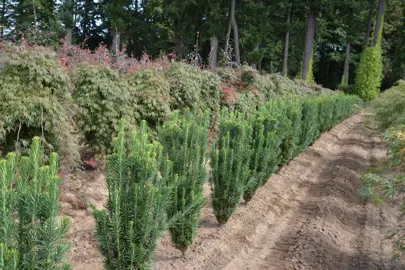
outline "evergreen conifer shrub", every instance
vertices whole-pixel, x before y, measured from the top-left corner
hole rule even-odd
[[[382,52],[380,45],[373,47],[366,47],[362,53],[360,57],[360,62],[357,70],[355,84],[355,94],[356,94],[366,101],[372,100],[378,97],[381,85],[383,75]]]
[[[334,97],[331,95],[320,95],[317,100],[319,112],[318,116],[319,126],[320,132],[323,133],[330,130],[333,126],[334,124],[333,120],[334,116],[333,116],[335,109],[334,103],[333,101]]]
[[[184,253],[193,242],[197,232],[198,222],[204,201],[203,186],[207,178],[207,151],[209,136],[209,131],[210,119],[208,110],[202,113],[198,113],[195,106],[192,111],[188,108],[181,117],[178,111],[174,112],[173,119],[165,123],[159,133],[159,138],[164,148],[164,153],[169,159],[173,161],[173,183],[175,186],[172,196],[173,200],[168,210],[169,219],[178,216],[178,218],[171,227],[170,230],[172,241],[176,247]]]
[[[226,223],[231,216],[242,198],[246,184],[250,176],[250,169],[249,169],[251,153],[250,145],[251,139],[252,129],[249,122],[244,114],[240,113],[229,113],[225,108],[221,111],[220,128],[218,142],[214,141],[212,146],[211,163],[212,170],[210,180],[212,187],[212,202],[215,216],[220,224]]]
[[[319,110],[317,102],[315,98],[305,98],[302,103],[302,117],[301,132],[299,140],[299,144],[296,150],[295,156],[304,151],[307,146],[314,142],[319,135],[319,124],[318,120],[319,114]]]
[[[302,113],[302,105],[300,99],[289,99],[284,101],[280,101],[280,106],[284,107],[285,114],[291,123],[290,127],[287,132],[282,144],[282,158],[281,163],[285,164],[289,161],[294,158],[297,153],[297,149],[299,148],[300,137],[301,135]]]
[[[151,259],[159,237],[168,226],[168,222],[166,212],[170,203],[170,197],[171,189],[169,180],[171,167],[171,163],[163,157],[161,144],[155,142],[150,144],[147,131],[146,121],[142,121],[138,130],[133,132],[127,146],[124,124],[121,119],[118,137],[113,140],[114,153],[107,158],[106,179],[109,196],[106,205],[106,210],[94,210],[93,215],[96,221],[96,236],[101,251],[105,258],[105,269],[148,269],[151,265]]]
[[[281,126],[279,122],[280,118],[276,115],[268,114],[265,109],[260,111],[250,119],[253,131],[251,143],[252,153],[251,151],[250,165],[251,175],[246,184],[244,189],[244,193],[243,197],[246,202],[250,201],[258,188],[263,185],[275,170],[280,161],[281,148],[280,147],[282,141],[282,137],[276,129]]]
[[[34,137],[28,155],[18,160],[15,153],[9,153],[6,160],[0,160],[0,269],[23,269],[70,269],[70,265],[64,261],[70,247],[69,243],[64,240],[70,226],[69,218],[59,218],[59,207],[60,179],[58,175],[58,156],[55,152],[50,155],[48,166],[43,164],[39,137]]]

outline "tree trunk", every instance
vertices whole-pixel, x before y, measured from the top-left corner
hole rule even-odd
[[[314,37],[315,31],[315,22],[316,20],[314,11],[311,8],[308,13],[308,23],[307,27],[305,45],[303,62],[302,75],[302,79],[305,81],[307,78],[310,62],[313,52]]]
[[[256,64],[255,68],[260,71],[261,71],[262,61],[262,60],[261,58],[257,64]],[[262,37],[261,39],[258,45],[257,44],[257,48],[259,51],[262,47],[262,43],[263,43]],[[257,3],[259,8],[263,6],[263,0],[258,0]]]
[[[73,5],[72,0],[66,0],[66,5],[68,9],[69,13],[68,11],[69,20],[68,24],[66,28],[66,44],[70,46],[72,44],[73,22]]]
[[[224,50],[225,56],[227,56],[229,47],[230,33],[231,35],[232,22],[231,13],[229,13],[229,21],[228,28],[225,41],[225,45]]]
[[[376,46],[379,38],[380,30],[382,26],[382,21],[384,13],[385,5],[386,0],[379,0],[376,23],[374,35],[373,46]]]
[[[114,52],[118,52],[120,49],[120,33],[117,28],[116,28],[112,30],[112,39],[113,37],[112,45],[112,49]]]
[[[176,27],[174,32],[175,50],[176,58],[179,62],[180,61],[183,59],[183,49],[184,45],[183,41],[183,37],[179,35],[179,32],[178,27]]]
[[[6,14],[6,4],[7,4],[6,0],[2,0],[2,8],[1,13],[0,30],[0,39],[1,41],[4,37],[4,30],[5,26],[6,25],[2,25],[3,22],[5,24],[6,22],[5,18]]]
[[[240,58],[239,41],[238,32],[238,28],[235,16],[235,12],[236,0],[232,0],[231,5],[231,14],[232,26],[234,34],[234,41],[235,57],[237,65],[241,64],[240,63]]]
[[[349,67],[350,53],[351,43],[347,41],[346,52],[344,64],[343,80],[343,84],[346,85],[348,85],[349,79]]]
[[[218,40],[216,36],[214,35],[211,40],[211,50],[209,58],[209,65],[212,70],[216,69],[217,65],[217,58],[218,44]]]
[[[283,59],[282,74],[283,76],[287,76],[288,61],[289,49],[289,41],[290,31],[291,13],[291,8],[288,12],[287,21],[287,30],[285,34],[284,53]]]
[[[365,47],[369,46],[369,39],[371,31],[372,24],[374,15],[375,7],[376,0],[371,0],[369,13],[368,16],[368,21],[367,28],[364,40],[364,45]]]
[[[404,80],[405,82],[405,69],[404,67],[403,77],[402,75],[402,80]]]

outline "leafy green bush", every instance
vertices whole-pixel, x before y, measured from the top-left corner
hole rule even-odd
[[[177,63],[169,68],[165,73],[166,78],[170,81],[170,95],[172,99],[171,108],[174,109],[182,109],[194,107],[194,104],[198,104],[199,108],[203,110],[210,109],[213,126],[217,125],[217,120],[220,108],[220,104],[222,95],[222,92],[220,87],[221,81],[219,76],[209,71],[203,71],[195,67],[188,65]]]
[[[69,218],[59,218],[59,206],[60,179],[57,175],[58,171],[58,156],[55,152],[50,155],[48,166],[43,163],[39,137],[34,137],[28,156],[24,156],[18,161],[15,153],[9,153],[6,160],[0,160],[0,204],[3,208],[0,212],[0,269],[70,269],[69,264],[63,262],[71,246],[65,240],[70,224]]]
[[[192,111],[186,109],[184,116],[180,116],[178,110],[174,114],[173,119],[165,123],[159,133],[159,138],[164,148],[164,153],[171,160],[173,160],[173,184],[177,186],[173,191],[173,200],[169,208],[168,213],[169,218],[180,216],[170,229],[173,244],[184,253],[193,242],[197,233],[198,223],[204,201],[203,186],[207,178],[206,168],[207,164],[207,151],[209,136],[209,111],[198,114],[196,107]]]
[[[395,126],[405,124],[405,117],[404,119],[405,111],[405,81],[400,80],[391,88],[383,92],[379,98],[372,102],[371,102],[370,106],[373,116],[378,123],[380,128],[384,130],[392,126]]]
[[[363,200],[370,200],[377,204],[382,204],[386,198],[402,200],[405,187],[405,175],[404,171],[405,165],[405,108],[405,81],[398,81],[392,88],[385,91],[381,96],[370,103],[370,107],[371,117],[376,120],[379,128],[382,133],[382,138],[388,150],[386,161],[379,167],[372,169],[362,177],[362,185],[359,194]],[[405,250],[405,241],[403,229],[400,229],[391,235],[394,245],[394,258],[402,256]],[[405,214],[405,208],[402,207],[403,214]]]
[[[71,85],[69,77],[66,75],[57,61],[53,52],[42,47],[14,47],[7,47],[6,53],[0,54],[0,75],[0,112],[1,116],[0,123],[0,147],[6,152],[18,150],[29,145],[29,142],[33,136],[41,136],[42,144],[47,153],[58,151],[62,157],[62,168],[69,168],[77,166],[79,162],[78,149],[75,136],[73,135],[74,129],[73,117],[75,113],[75,107],[72,103],[69,92]]]
[[[256,92],[246,91],[241,91],[237,93],[237,97],[236,101],[234,105],[234,109],[237,111],[249,114],[253,113],[265,102],[262,96]]]
[[[150,144],[147,132],[146,120],[141,122],[139,130],[132,133],[131,139],[126,148],[125,129],[121,120],[118,137],[114,139],[114,153],[107,158],[106,178],[109,195],[106,205],[107,210],[100,211],[93,208],[93,214],[96,221],[96,235],[101,251],[105,258],[105,269],[149,269],[152,256],[157,244],[157,240],[168,225],[166,213],[167,209],[170,204],[170,198],[171,188],[169,180],[171,163],[163,157],[161,144],[155,142]]]
[[[74,70],[73,79],[75,90],[73,96],[79,108],[77,123],[80,129],[84,134],[86,141],[96,148],[97,151],[104,152],[111,150],[111,143],[113,135],[117,133],[118,129],[118,123],[121,118],[127,119],[130,124],[134,125],[135,119],[139,119],[139,115],[136,114],[136,108],[134,104],[134,100],[130,93],[129,86],[124,79],[120,76],[118,72],[107,67],[97,66],[82,66]]]
[[[129,81],[131,94],[135,100],[137,111],[137,115],[139,115],[139,119],[145,120],[152,125],[162,124],[167,120],[168,120],[171,114],[170,105],[170,97],[169,93],[170,89],[170,85],[166,78],[159,73],[156,69],[145,69],[134,73],[130,76]]]
[[[173,99],[171,106],[174,109],[191,108],[195,104],[200,103],[201,93],[201,71],[194,67],[193,66],[179,63],[176,63],[169,68],[165,73],[166,78],[170,81],[170,95]]]
[[[380,45],[375,47],[366,47],[362,53],[360,57],[360,61],[356,75],[355,86],[354,93],[361,97],[363,100],[367,101],[372,100],[378,97],[381,85],[383,71],[382,56],[382,51]]]
[[[212,200],[215,216],[220,224],[226,223],[236,208],[242,198],[247,180],[250,176],[249,163],[251,150],[250,145],[252,130],[244,114],[238,113],[230,113],[224,108],[221,113],[220,126],[220,130],[218,142],[214,141],[212,146],[211,165],[212,170],[210,180],[212,184]]]

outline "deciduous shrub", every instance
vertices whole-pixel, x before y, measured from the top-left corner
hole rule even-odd
[[[131,94],[135,100],[138,118],[146,121],[151,125],[163,124],[167,120],[168,120],[171,114],[170,105],[170,97],[169,93],[170,89],[170,85],[166,78],[155,69],[144,69],[134,73],[130,76],[129,81]]]
[[[34,137],[28,156],[24,156],[19,161],[14,153],[9,153],[6,160],[0,160],[0,203],[1,207],[0,216],[0,269],[70,269],[69,263],[63,262],[71,245],[65,239],[71,222],[66,217],[58,218],[60,205],[59,206],[60,179],[57,175],[58,171],[58,156],[55,152],[50,155],[48,166],[43,163],[39,137]]]
[[[194,104],[198,104],[199,107],[204,110],[209,108],[212,112],[212,117],[214,124],[217,120],[219,111],[222,94],[220,86],[221,82],[219,76],[209,71],[202,71],[192,66],[178,63],[171,66],[165,73],[166,78],[170,81],[170,95],[172,99],[171,108],[174,109],[192,108]]]
[[[118,72],[107,67],[97,66],[81,66],[74,71],[73,78],[75,89],[73,96],[79,108],[77,123],[80,129],[84,134],[86,141],[96,148],[97,151],[103,152],[111,150],[111,143],[113,135],[117,133],[118,129],[118,123],[121,118],[128,119],[130,125],[134,125],[135,119],[139,119],[133,98],[130,94],[129,86]]]
[[[170,202],[171,187],[169,183],[171,163],[164,158],[162,152],[162,147],[158,142],[150,143],[147,132],[146,121],[142,121],[138,130],[133,132],[127,148],[124,124],[121,120],[118,137],[113,140],[114,153],[107,158],[106,178],[109,195],[106,205],[106,210],[101,211],[94,209],[93,215],[96,221],[96,236],[101,251],[105,258],[105,269],[149,269],[152,256],[157,244],[157,240],[168,225],[166,212]]]
[[[391,88],[383,92],[380,97],[371,103],[370,105],[373,116],[382,130],[384,130],[392,126],[397,126],[401,125],[405,123],[405,117],[404,119],[405,111],[405,81],[400,80]]]
[[[203,186],[207,178],[206,168],[208,160],[206,155],[208,146],[210,122],[209,111],[202,113],[198,113],[196,107],[192,110],[185,110],[184,116],[180,116],[178,110],[174,114],[173,119],[165,123],[159,133],[159,138],[164,148],[164,153],[169,159],[173,161],[173,184],[177,186],[174,188],[172,197],[173,199],[168,211],[169,218],[179,216],[170,229],[172,241],[176,247],[184,253],[193,242],[197,233],[198,222],[204,201]]]
[[[246,183],[250,176],[249,163],[251,155],[250,145],[252,130],[244,114],[240,113],[230,113],[224,108],[221,113],[219,139],[213,142],[211,160],[212,176],[209,178],[212,185],[212,202],[215,216],[220,224],[225,223],[229,219],[239,203],[243,195]]]
[[[379,98],[370,103],[370,111],[372,119],[377,121],[377,125],[382,133],[381,136],[388,150],[385,162],[381,163],[379,167],[370,169],[362,178],[362,186],[359,192],[360,197],[364,200],[370,200],[377,204],[382,204],[386,199],[403,200],[405,172],[404,174],[405,162],[405,90],[405,82],[399,81],[390,89],[384,91]],[[403,255],[404,251],[405,241],[403,227],[391,233],[391,239],[394,244],[394,258],[396,259]],[[405,214],[405,208],[402,206],[402,214]]]
[[[256,92],[246,90],[248,91],[239,91],[237,94],[237,99],[234,105],[234,109],[237,111],[249,114],[253,113],[265,102],[262,96]]]
[[[0,135],[1,147],[5,152],[12,151],[16,148],[20,150],[29,145],[29,142],[33,136],[41,136],[42,145],[48,154],[53,151],[58,151],[62,157],[62,167],[67,168],[75,167],[79,163],[79,158],[76,140],[74,134],[74,127],[73,117],[75,113],[75,107],[72,103],[69,92],[71,85],[69,77],[65,74],[55,57],[54,53],[42,47],[24,47],[10,46],[5,48],[5,53],[0,54],[0,66],[4,67],[0,71],[0,112],[2,116],[0,120]]]
[[[165,73],[166,78],[170,81],[170,95],[173,99],[171,105],[172,109],[180,109],[188,107],[192,107],[195,103],[199,103],[201,94],[201,79],[199,75],[200,71],[195,67],[179,63],[176,63],[168,69]]]

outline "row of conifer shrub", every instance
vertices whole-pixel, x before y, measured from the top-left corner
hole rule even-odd
[[[183,115],[176,111],[171,120],[164,124],[158,133],[159,142],[151,140],[146,123],[142,121],[140,128],[127,139],[125,129],[121,121],[119,136],[113,141],[114,153],[108,157],[106,174],[109,192],[106,211],[94,211],[96,222],[96,235],[99,241],[101,250],[106,258],[105,265],[106,269],[120,269],[147,268],[151,266],[152,256],[158,240],[164,231],[169,230],[174,246],[184,253],[196,237],[199,219],[204,202],[203,186],[206,181],[210,180],[212,191],[212,204],[218,223],[223,224],[227,222],[243,197],[247,203],[252,198],[259,187],[266,183],[271,174],[301,152],[321,134],[352,114],[360,101],[357,97],[338,94],[309,98],[276,99],[262,106],[254,114],[246,114],[224,108],[220,115],[218,140],[213,142],[211,151],[208,151],[209,125],[209,110],[199,111],[196,106],[191,110],[187,109]],[[211,172],[207,173],[208,167],[211,167]]]
[[[272,173],[302,151],[322,133],[352,114],[359,99],[353,96],[337,94],[308,98],[275,99],[260,107],[256,112],[249,114],[222,109],[220,117],[218,141],[212,144],[212,150],[208,151],[210,116],[209,110],[186,109],[182,114],[176,111],[171,119],[162,126],[158,133],[158,141],[152,139],[146,121],[142,121],[137,129],[130,134],[125,131],[124,119],[120,121],[118,136],[112,140],[114,152],[107,157],[106,178],[109,195],[105,210],[98,210],[93,207],[93,214],[96,221],[96,235],[100,249],[105,258],[105,269],[146,269],[150,267],[157,241],[164,231],[169,230],[174,245],[184,253],[193,242],[197,234],[198,222],[204,202],[203,185],[209,179],[212,186],[212,205],[219,224],[226,223],[243,197],[247,203],[252,198],[258,188],[264,184]],[[0,161],[0,249],[0,269],[71,269],[65,260],[70,245],[64,240],[70,227],[68,218],[58,218],[60,207],[58,200],[60,189],[60,180],[58,176],[58,154],[50,154],[48,165],[44,164],[40,138],[35,136],[27,158],[11,153],[6,160]],[[211,173],[207,171],[209,161],[211,166]]]
[[[317,139],[321,133],[329,130],[338,123],[351,115],[356,109],[355,105],[362,101],[356,96],[349,96],[342,94],[336,94],[302,99],[297,97],[286,99],[279,99],[273,100],[260,107],[257,112],[249,115],[239,112],[228,112],[225,108],[221,113],[218,142],[214,142],[211,155],[212,178],[210,178],[213,188],[213,204],[214,212],[219,223],[225,223],[230,217],[242,198],[247,202],[251,199],[259,187],[266,183],[270,176],[281,166],[287,163]]]

